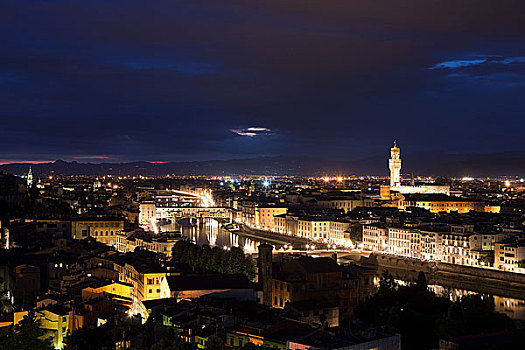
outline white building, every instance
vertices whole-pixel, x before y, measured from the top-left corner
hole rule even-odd
[[[390,179],[390,190],[399,192],[403,194],[434,194],[438,193],[443,194],[450,195],[450,186],[434,185],[403,185],[401,183],[401,167],[402,163],[400,155],[400,148],[397,147],[396,141],[394,141],[394,145],[391,149],[391,158],[389,159]]]
[[[150,224],[152,219],[156,219],[156,204],[153,202],[144,202],[139,204],[139,223],[144,225],[145,224]]]
[[[388,227],[388,247],[390,252],[394,254],[409,257],[420,258],[421,256],[420,231],[412,228],[399,227]]]
[[[363,245],[364,249],[375,251],[388,251],[388,228],[376,225],[363,225]]]

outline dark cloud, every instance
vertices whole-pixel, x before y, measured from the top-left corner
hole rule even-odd
[[[172,1],[39,1],[23,2],[11,0],[0,3],[0,48],[0,144],[3,159],[45,159],[64,158],[181,160],[281,154],[304,154],[338,158],[357,158],[384,151],[394,137],[407,149],[454,152],[522,149],[520,130],[525,126],[522,118],[525,69],[525,21],[521,20],[525,9],[523,1],[404,1],[284,0],[249,1],[234,0]],[[248,130],[260,126],[260,131]]]

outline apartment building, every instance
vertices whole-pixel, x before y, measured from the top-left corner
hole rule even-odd
[[[515,272],[525,272],[525,238],[512,237],[495,243],[495,250],[494,254],[495,258],[494,266],[501,270]]]
[[[277,215],[282,215],[287,213],[287,209],[286,207],[271,205],[258,205],[255,209],[255,226],[261,229],[273,231],[276,230],[274,217]]]
[[[314,240],[327,240],[330,233],[330,221],[320,218],[307,217],[299,218],[297,226],[297,236]]]
[[[142,302],[147,300],[160,298],[161,292],[161,280],[166,276],[167,270],[158,261],[158,255],[154,253],[146,251],[141,251],[133,253],[128,253],[117,258],[114,263],[114,268],[119,274],[119,281],[132,285],[132,295],[133,305],[131,309],[134,314],[140,313],[143,317],[147,317],[147,312],[143,306]]]
[[[389,252],[398,255],[409,257],[420,258],[421,256],[421,241],[420,234],[419,230],[411,228],[401,227],[388,227],[388,246]]]
[[[451,232],[442,235],[442,257],[441,261],[454,264],[473,266],[479,266],[482,255],[481,249],[475,249],[481,247],[481,240],[478,244],[477,234],[468,232],[462,233]]]
[[[368,250],[375,251],[388,251],[389,242],[388,237],[388,230],[385,226],[381,225],[363,225],[363,248]]]

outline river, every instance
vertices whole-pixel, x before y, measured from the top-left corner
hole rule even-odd
[[[258,240],[233,233],[227,230],[223,229],[218,221],[211,218],[197,220],[197,225],[192,225],[187,222],[179,223],[175,222],[159,225],[160,232],[181,232],[182,236],[200,245],[208,245],[212,247],[240,247],[246,254],[257,253],[257,246],[265,239]],[[495,295],[491,295],[494,299],[495,310],[505,314],[514,319],[525,320],[525,300],[516,299]],[[454,301],[465,295],[472,294],[477,294],[476,292],[462,289],[452,288],[440,285],[429,285],[429,289],[439,295],[447,296],[450,300]],[[375,281],[377,284],[379,280],[377,276]],[[407,282],[401,281],[397,281],[402,284]]]
[[[212,247],[239,247],[247,254],[249,254],[257,252],[257,247],[263,240],[259,241],[255,239],[237,234],[224,229],[217,220],[210,218],[196,220],[198,224],[192,225],[188,221],[183,221],[182,224],[175,222],[159,225],[160,232],[181,232],[182,236],[200,245],[208,245]]]

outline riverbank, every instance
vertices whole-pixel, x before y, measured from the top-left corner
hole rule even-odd
[[[381,270],[386,270],[398,279],[410,282],[414,282],[418,279],[419,272],[423,272],[429,284],[435,284],[450,288],[463,289],[485,294],[491,294],[518,299],[525,300],[525,275],[510,272],[437,262],[432,262],[381,254],[373,253],[368,257],[362,257],[356,262],[360,265]]]

